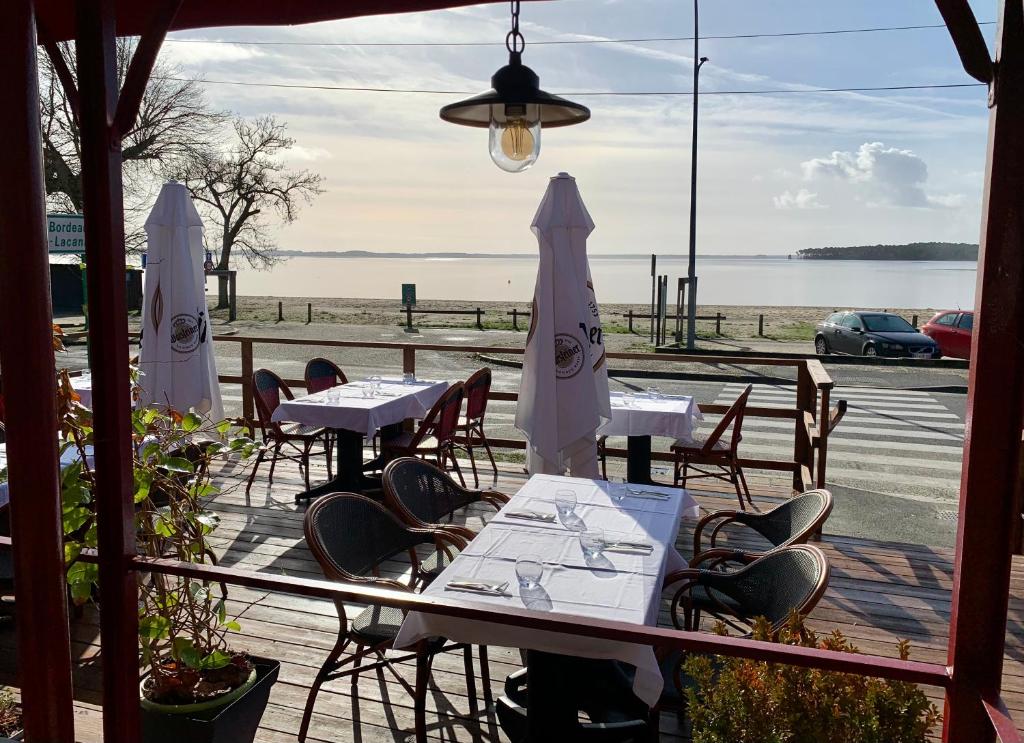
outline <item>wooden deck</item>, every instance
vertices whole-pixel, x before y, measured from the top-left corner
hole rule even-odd
[[[911,640],[913,659],[944,663],[950,613],[951,551],[830,535],[821,544],[832,564],[830,589],[811,616],[810,625],[825,632],[837,627],[865,653],[895,656],[899,637]],[[258,740],[267,742],[294,741],[309,685],[336,637],[337,620],[333,605],[326,601],[230,587],[229,612],[237,615],[243,629],[234,646],[282,661],[280,682],[274,687]],[[281,463],[272,488],[261,476],[248,501],[230,466],[223,471],[224,491],[210,503],[222,520],[213,542],[222,565],[307,577],[322,576],[302,539],[303,510],[295,505],[292,496],[302,488],[298,470],[289,463]],[[324,686],[318,700],[308,740],[370,743],[412,740],[413,719],[411,700],[392,676],[365,673],[355,688],[347,678]],[[483,698],[468,698],[461,656],[451,653],[435,661],[428,715],[432,739],[450,741],[505,741]],[[100,741],[98,614],[91,609],[72,625],[73,654],[76,659],[77,736],[84,741]],[[1018,723],[1024,720],[1024,601],[1024,563],[1014,563],[1003,696]],[[518,649],[490,648],[491,692],[498,694],[506,674],[522,666]],[[16,684],[14,662],[15,630],[0,630],[0,682]],[[785,497],[785,485],[751,477],[755,502],[764,507]],[[705,510],[736,507],[735,497],[698,489],[695,494]],[[525,479],[518,465],[503,465],[496,488],[513,493]],[[685,739],[674,714],[662,715],[662,740]],[[679,548],[687,556],[692,551],[691,523],[680,533]],[[386,566],[390,573],[400,575],[408,566],[397,561]],[[414,668],[407,664],[399,669],[411,683]],[[480,524],[479,513],[468,514],[468,525]],[[939,690],[927,690],[941,706]]]

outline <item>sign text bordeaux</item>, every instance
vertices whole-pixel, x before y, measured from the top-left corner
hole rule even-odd
[[[49,253],[68,253],[77,254],[85,252],[84,229],[84,222],[81,214],[47,214],[47,229],[48,249]]]

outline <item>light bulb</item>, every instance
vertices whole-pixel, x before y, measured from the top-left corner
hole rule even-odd
[[[538,106],[534,105],[519,105],[510,104],[502,106],[493,106],[489,130],[489,148],[492,159],[499,167],[508,172],[522,172],[534,164],[539,156],[541,128]]]

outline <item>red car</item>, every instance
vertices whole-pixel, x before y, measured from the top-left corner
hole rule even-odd
[[[944,356],[968,359],[970,354],[974,315],[973,311],[948,310],[937,313],[921,328],[921,332],[927,335],[937,342]]]

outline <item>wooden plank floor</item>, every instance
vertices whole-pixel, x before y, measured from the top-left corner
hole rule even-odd
[[[949,550],[829,535],[827,527],[822,546],[833,568],[829,590],[810,618],[811,627],[825,632],[837,627],[865,653],[896,656],[898,638],[910,639],[913,659],[944,663],[950,612],[951,554]],[[233,646],[282,661],[280,681],[274,688],[258,739],[268,743],[295,740],[309,684],[337,636],[337,615],[331,602],[231,587],[228,612],[237,615],[243,628]],[[302,533],[303,510],[292,502],[294,494],[303,488],[296,466],[281,462],[272,487],[265,482],[266,465],[248,499],[232,465],[226,465],[219,478],[225,489],[210,502],[222,521],[212,542],[222,565],[307,577],[320,577],[320,571],[305,545]],[[345,679],[325,686],[318,697],[309,741],[352,741],[370,743],[412,740],[412,701],[394,677],[383,672],[362,675],[356,685]],[[477,678],[477,694],[468,694],[461,656],[447,653],[435,662],[428,716],[432,741],[504,741]],[[77,737],[84,741],[101,741],[99,683],[98,616],[89,609],[72,626],[73,653],[76,660]],[[1024,563],[1016,561],[1013,570],[1003,696],[1019,725],[1024,717]],[[522,666],[519,650],[491,647],[490,652],[491,694],[498,695],[505,676]],[[756,504],[766,508],[788,494],[785,484],[776,479],[749,477]],[[16,631],[0,630],[0,682],[15,684],[14,649]],[[519,465],[503,464],[495,487],[507,493],[515,492],[526,479]],[[694,493],[706,511],[736,507],[735,496],[699,489]],[[675,741],[686,737],[673,714],[662,715],[662,740]],[[684,555],[692,553],[692,525],[684,524],[677,546]],[[385,574],[401,575],[409,566],[397,561],[386,566]],[[487,510],[466,514],[469,527],[479,526]],[[398,672],[411,683],[414,669],[407,663],[398,665]],[[925,689],[941,705],[941,697],[937,689]],[[323,468],[313,468],[314,479],[326,476]],[[670,623],[664,611],[661,622]]]

